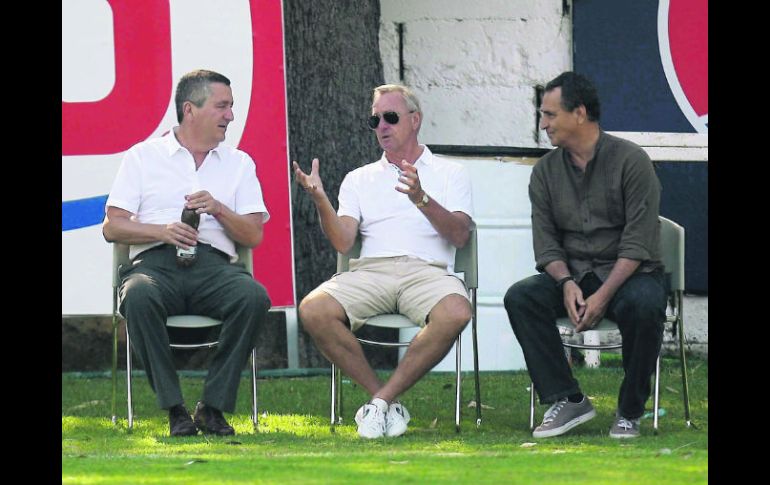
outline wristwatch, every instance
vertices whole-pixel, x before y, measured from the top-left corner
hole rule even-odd
[[[563,289],[564,284],[565,284],[569,281],[575,281],[574,277],[570,275],[563,278],[556,282],[556,286],[561,290]]]
[[[423,192],[423,196],[421,200],[415,203],[414,203],[417,208],[421,208],[427,205],[430,199],[427,193]]]

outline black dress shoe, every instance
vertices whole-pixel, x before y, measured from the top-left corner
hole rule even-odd
[[[182,405],[176,405],[169,409],[169,420],[170,436],[189,436],[196,435],[198,431],[187,409]]]
[[[198,402],[194,414],[194,423],[203,433],[223,436],[235,434],[234,429],[228,424],[221,411],[217,409],[207,405],[202,402]]]

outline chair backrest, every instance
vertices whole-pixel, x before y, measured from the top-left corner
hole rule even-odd
[[[660,248],[661,258],[665,268],[665,272],[670,276],[670,291],[684,291],[685,285],[685,235],[684,228],[676,223],[668,219],[660,216]]]
[[[456,250],[454,267],[454,271],[464,273],[464,280],[468,288],[478,288],[478,254],[477,231],[475,223],[472,224],[468,241],[464,247]],[[349,265],[350,259],[354,259],[360,257],[361,245],[360,232],[351,249],[345,254],[337,253],[337,272],[344,272],[349,270]]]

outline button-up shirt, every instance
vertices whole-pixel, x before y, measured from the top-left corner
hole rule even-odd
[[[249,155],[238,149],[221,144],[209,152],[197,171],[193,156],[187,149],[181,146],[172,130],[165,136],[144,141],[133,146],[125,154],[105,206],[118,207],[134,214],[138,222],[154,224],[168,224],[179,220],[185,203],[184,196],[205,189],[217,200],[238,214],[263,213],[263,224],[270,218],[262,197],[261,187],[256,175],[254,162]],[[208,214],[201,214],[198,230],[199,242],[207,243],[231,256],[231,262],[237,259],[235,245],[216,218]],[[129,256],[133,258],[142,251],[163,243],[156,242],[131,246]]]
[[[530,177],[529,194],[532,205],[533,241],[537,271],[542,271],[552,261],[561,260],[566,262],[571,274],[579,281],[589,272],[594,272],[602,281],[606,279],[618,258],[625,258],[642,262],[636,271],[649,272],[661,267],[659,248],[659,215],[660,185],[649,157],[643,149],[632,142],[613,136],[601,131],[593,158],[589,161],[584,171],[573,164],[567,151],[562,148],[554,149],[537,162]]]

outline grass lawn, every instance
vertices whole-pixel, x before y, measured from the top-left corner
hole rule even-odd
[[[535,441],[528,430],[529,379],[525,371],[481,373],[483,420],[480,429],[475,427],[475,410],[464,406],[461,434],[454,431],[453,403],[454,395],[453,374],[431,373],[400,398],[413,416],[406,434],[398,438],[364,441],[357,436],[352,417],[358,407],[369,397],[356,385],[343,377],[344,424],[331,434],[329,427],[329,376],[259,379],[260,427],[254,434],[250,420],[250,383],[244,372],[236,413],[227,417],[236,430],[236,436],[170,438],[166,412],[158,408],[144,375],[133,377],[135,420],[133,432],[127,432],[125,416],[125,373],[119,381],[119,425],[111,424],[111,379],[62,374],[62,484],[195,484],[290,483],[314,484],[339,483],[482,483],[657,484],[708,483],[708,362],[693,358],[689,359],[691,412],[698,429],[687,428],[684,423],[678,360],[662,359],[661,406],[664,410],[658,435],[653,434],[652,419],[642,419],[642,437],[632,440],[615,440],[608,437],[622,373],[618,355],[604,353],[601,369],[576,368],[575,375],[597,409],[598,417],[560,437]],[[188,408],[193,408],[202,391],[202,378],[196,375],[181,377]],[[463,404],[474,400],[472,372],[463,376]],[[536,417],[539,423],[547,406],[538,406]]]

